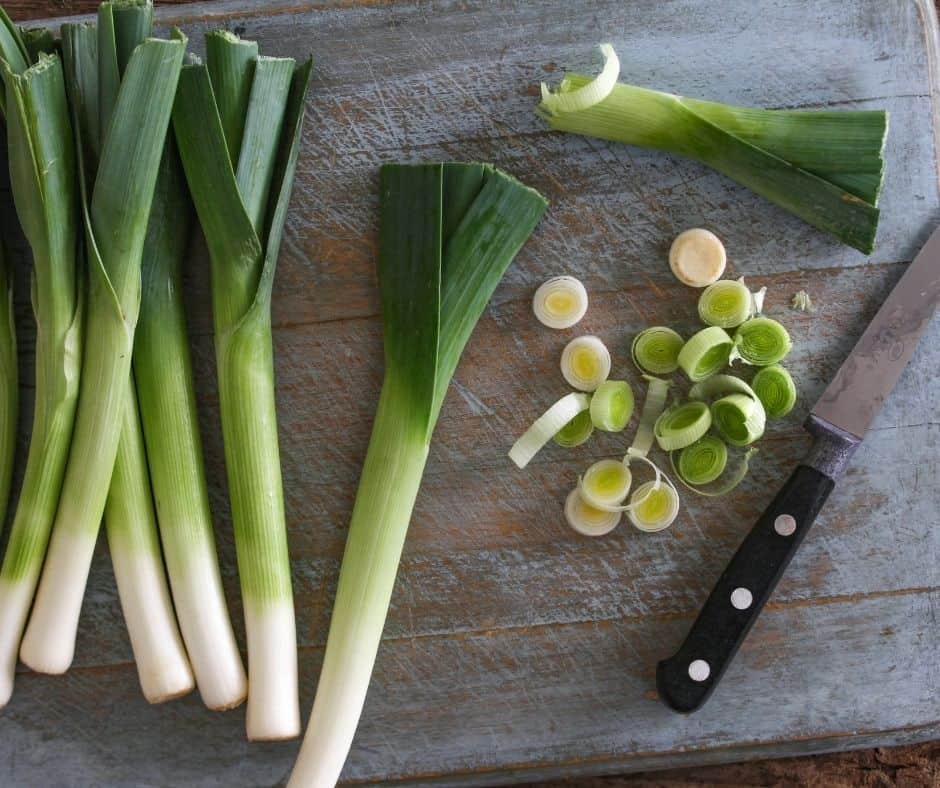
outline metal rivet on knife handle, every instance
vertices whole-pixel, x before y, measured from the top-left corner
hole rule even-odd
[[[790,536],[796,531],[796,521],[790,514],[784,514],[777,517],[774,522],[774,529],[776,533],[782,536]]]

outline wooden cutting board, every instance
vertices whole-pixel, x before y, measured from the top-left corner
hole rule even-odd
[[[442,412],[359,733],[344,774],[350,782],[481,784],[719,762],[940,738],[940,568],[940,393],[940,321],[935,320],[904,377],[712,701],[693,717],[673,715],[654,696],[654,663],[674,651],[735,547],[809,443],[799,424],[913,254],[940,219],[936,146],[936,19],[932,4],[918,0],[778,0],[498,3],[243,2],[164,9],[162,21],[182,25],[199,51],[203,30],[224,25],[261,42],[264,52],[317,58],[292,208],[282,249],[274,309],[281,446],[297,606],[304,711],[312,702],[348,520],[381,378],[381,332],[374,270],[378,166],[387,160],[492,160],[547,195],[552,208],[505,278],[469,344]],[[549,275],[570,272],[586,282],[592,306],[576,333],[597,333],[614,352],[614,375],[639,382],[629,363],[629,339],[642,327],[663,322],[689,332],[695,325],[695,294],[673,281],[665,261],[669,242],[682,228],[709,226],[727,242],[731,274],[768,287],[768,312],[788,325],[796,343],[789,361],[801,393],[796,412],[771,426],[748,478],[730,497],[715,501],[689,496],[673,529],[649,536],[624,525],[604,539],[583,539],[565,527],[560,504],[581,470],[594,459],[622,453],[627,437],[604,435],[573,451],[549,448],[521,473],[505,457],[512,440],[566,388],[556,367],[560,349],[574,333],[543,330],[530,315],[531,293]],[[596,69],[595,43],[613,41],[629,82],[721,101],[786,108],[887,108],[891,114],[882,222],[875,254],[866,259],[700,165],[661,154],[548,132],[532,113],[538,82],[569,68]],[[285,779],[299,743],[246,744],[242,711],[211,714],[196,696],[150,708],[141,697],[103,539],[85,600],[75,665],[64,678],[20,673],[14,698],[0,719],[0,783],[7,785],[259,786]],[[220,441],[205,264],[194,260],[187,288],[206,452],[227,590],[243,638]],[[25,381],[32,380],[25,261],[18,276]],[[814,315],[793,312],[787,302],[801,288],[819,305]]]

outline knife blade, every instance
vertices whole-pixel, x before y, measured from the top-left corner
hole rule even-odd
[[[809,414],[805,427],[815,439],[811,448],[742,543],[712,591],[678,651],[657,665],[657,687],[660,699],[672,709],[686,714],[700,708],[712,693],[750,629],[874,419],[907,366],[940,301],[940,231],[938,227],[908,267]]]

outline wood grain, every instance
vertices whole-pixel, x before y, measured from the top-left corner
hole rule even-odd
[[[345,776],[355,782],[494,783],[712,763],[940,738],[936,611],[940,585],[940,488],[936,321],[844,482],[837,490],[716,696],[702,713],[685,719],[666,712],[652,693],[655,661],[673,650],[744,532],[809,443],[798,424],[927,233],[940,217],[934,137],[935,94],[921,6],[911,0],[826,0],[814,4],[727,2],[718,14],[707,0],[592,4],[590,14],[556,1],[537,9],[514,3],[224,2],[160,10],[163,21],[184,24],[197,50],[202,29],[224,23],[260,40],[265,51],[300,56],[313,50],[318,64],[276,287],[274,312],[281,445],[301,648],[303,706],[312,700],[346,528],[381,377],[381,335],[374,272],[377,166],[385,160],[451,158],[492,160],[547,194],[553,207],[502,283],[466,352],[443,410],[406,549],[365,715]],[[694,330],[694,294],[673,282],[662,260],[676,232],[697,223],[713,228],[728,244],[731,272],[770,288],[768,312],[786,322],[797,343],[789,364],[801,388],[797,412],[772,426],[751,476],[733,496],[717,502],[686,496],[682,518],[668,533],[643,535],[623,527],[605,540],[584,540],[565,529],[559,503],[587,462],[622,451],[622,436],[604,436],[572,452],[550,447],[522,474],[504,458],[511,439],[565,389],[555,366],[560,347],[575,333],[597,333],[615,352],[615,374],[640,383],[628,364],[628,339],[652,322]],[[611,38],[624,59],[625,78],[692,95],[767,106],[886,107],[892,113],[883,219],[875,254],[867,260],[703,167],[649,152],[546,132],[531,112],[534,85],[567,67],[592,68],[591,44]],[[286,775],[297,744],[246,745],[240,712],[212,716],[193,698],[151,709],[140,698],[104,545],[93,564],[74,668],[64,679],[20,673],[17,692],[2,719],[0,785],[38,784],[51,774],[64,785],[266,785]],[[203,432],[226,585],[243,641],[217,412],[205,262],[195,251],[187,284]],[[534,286],[558,271],[575,273],[589,286],[592,308],[576,332],[541,331],[529,315]],[[22,242],[10,237],[17,257],[23,381],[31,380],[27,264]],[[821,307],[814,316],[789,311],[787,300],[803,288]],[[90,4],[67,2],[56,12],[83,12]]]

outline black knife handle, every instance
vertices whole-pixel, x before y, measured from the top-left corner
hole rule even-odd
[[[718,581],[681,647],[675,655],[658,663],[657,690],[664,703],[678,712],[688,713],[696,710],[706,701],[727,668],[833,488],[834,480],[810,466],[799,465],[745,539]]]

